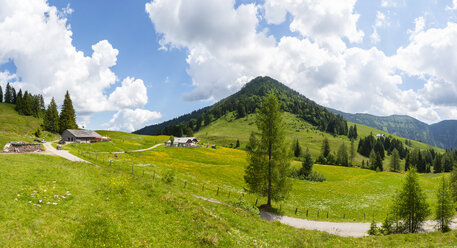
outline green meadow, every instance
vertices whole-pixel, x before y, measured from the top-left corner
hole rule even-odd
[[[267,222],[258,217],[250,208],[245,200],[233,199],[227,200],[228,206],[209,202],[193,197],[189,188],[184,188],[179,179],[168,185],[157,177],[137,175],[132,176],[125,172],[102,166],[98,167],[84,163],[69,162],[60,158],[36,154],[0,155],[0,231],[0,246],[5,247],[431,247],[451,247],[457,245],[457,238],[455,232],[443,234],[439,233],[399,235],[357,238],[344,238],[321,232],[296,229],[276,222]]]

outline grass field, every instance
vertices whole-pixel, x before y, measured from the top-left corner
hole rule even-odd
[[[315,170],[325,175],[327,181],[319,183],[297,180],[293,179],[293,188],[288,199],[282,202],[275,203],[276,208],[280,207],[283,214],[314,219],[340,221],[369,221],[373,218],[380,221],[385,217],[394,194],[400,187],[405,174],[388,172],[377,172],[366,169],[324,165],[314,165]],[[187,190],[223,201],[228,201],[228,191],[232,197],[242,197],[253,205],[258,197],[248,194],[244,190],[245,186],[243,177],[246,164],[246,153],[241,150],[226,148],[213,149],[209,148],[166,148],[161,146],[153,150],[139,153],[125,153],[114,159],[112,154],[95,154],[84,155],[86,159],[97,163],[101,163],[114,169],[134,174],[161,177],[170,170],[174,170],[181,185],[187,184]],[[439,175],[433,174],[424,174],[420,176],[421,184],[428,197],[429,203],[434,207],[436,188],[438,184]],[[293,162],[294,167],[301,166],[299,162]],[[259,198],[259,204],[266,200]],[[70,147],[71,152],[79,153]],[[220,194],[216,195],[217,188]],[[294,213],[298,207],[297,215]],[[308,209],[308,216],[305,215]]]
[[[249,139],[251,132],[257,130],[254,114],[248,115],[246,118],[236,119],[234,113],[230,113],[211,123],[196,133],[195,136],[201,139],[205,143],[210,143],[229,147],[235,145],[238,139],[241,144],[241,149],[244,149]],[[345,143],[349,153],[350,145],[350,140],[345,136],[338,135],[336,136],[320,131],[308,123],[296,117],[295,115],[285,112],[283,116],[285,123],[286,139],[290,144],[296,139],[298,139],[303,149],[309,149],[315,159],[319,156],[323,139],[326,137],[329,141],[331,152],[336,152],[343,142]],[[391,134],[363,125],[357,124],[358,137],[365,137],[369,135],[383,134],[387,136]],[[420,149],[427,149],[431,148],[443,153],[445,150],[438,148],[415,141],[412,141],[412,145],[409,149],[419,148]],[[368,159],[357,153],[352,164],[360,166],[363,160],[367,161]],[[384,167],[387,171],[390,160],[389,155],[384,162]],[[354,141],[354,149],[357,150],[358,145],[358,141]],[[406,139],[397,136],[391,136],[404,141]],[[354,125],[354,123],[348,123],[348,127]],[[401,161],[403,167],[404,161]]]
[[[4,103],[0,103],[0,151],[6,143],[12,141],[32,142],[36,138],[33,133],[39,128],[42,122],[41,119],[29,116],[22,116],[17,113],[14,109],[15,105]],[[60,136],[47,132],[42,132],[42,138],[49,140],[54,140],[59,138]]]
[[[432,247],[451,247],[457,244],[456,232],[421,234],[395,235],[383,237],[343,238],[316,231],[299,230],[275,222],[271,223],[262,220],[255,214],[233,206],[238,200],[227,201],[232,205],[226,206],[196,199],[177,181],[169,185],[147,176],[132,176],[108,168],[92,166],[84,163],[69,162],[55,157],[33,154],[0,155],[0,220],[0,246],[5,247]]]

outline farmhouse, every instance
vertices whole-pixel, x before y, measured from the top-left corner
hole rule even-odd
[[[165,142],[166,147],[196,147],[198,143],[198,140],[194,137],[185,137],[181,138],[174,138],[174,140],[173,141],[169,140],[170,141]]]
[[[65,130],[61,136],[63,142],[73,142],[86,143],[90,143],[91,141],[101,137],[102,136],[94,131],[86,130],[82,130],[68,129],[66,130]]]
[[[16,142],[10,142],[6,144],[3,149],[3,152],[8,153],[16,153],[33,152],[37,152],[41,151],[41,144],[39,143],[34,143]]]
[[[383,137],[384,139],[385,135],[383,134],[376,134],[376,138],[377,136],[378,138]]]

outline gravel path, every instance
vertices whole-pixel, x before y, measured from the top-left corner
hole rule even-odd
[[[151,150],[161,145],[162,145],[162,143],[158,143],[160,144],[157,144],[151,147],[144,149],[130,151],[133,152],[139,152]]]
[[[273,213],[267,212],[260,212],[259,216],[264,219],[268,221],[278,221],[283,224],[302,229],[323,231],[331,234],[340,236],[345,237],[361,237],[368,236],[367,233],[370,227],[370,223],[358,222],[339,222],[317,221],[291,217],[278,215]],[[423,232],[431,232],[435,231],[436,222],[432,220],[429,220],[424,222],[423,228]],[[192,195],[196,198],[211,202],[218,204],[225,204],[215,199]],[[453,230],[457,229],[457,218],[454,218],[450,227]],[[382,223],[378,223],[378,227],[380,227]]]
[[[91,163],[78,157],[69,153],[69,151],[63,150],[58,150],[52,146],[53,145],[49,142],[44,143],[44,145],[46,149],[46,153],[48,153],[59,156],[71,161],[78,162],[80,162]]]

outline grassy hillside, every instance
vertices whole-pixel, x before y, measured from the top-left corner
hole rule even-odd
[[[277,222],[270,223],[260,219],[257,215],[234,206],[240,201],[234,200],[227,206],[196,199],[184,188],[179,180],[169,185],[149,175],[133,177],[108,168],[91,166],[83,163],[69,162],[59,158],[33,154],[24,155],[0,155],[0,198],[0,245],[7,247],[215,247],[385,247],[407,247],[454,246],[457,242],[455,231],[445,234],[438,233],[422,234],[395,235],[384,237],[344,238],[321,232],[301,230],[282,225]]]
[[[229,147],[236,144],[236,140],[239,139],[241,144],[241,148],[245,148],[251,132],[257,130],[254,114],[248,115],[246,118],[236,119],[233,112],[222,117],[203,128],[194,135],[202,139],[202,141]],[[291,143],[297,138],[304,149],[308,148],[315,159],[319,155],[323,139],[327,137],[329,141],[332,152],[336,152],[341,144],[345,142],[349,151],[350,141],[347,136],[340,135],[336,136],[320,131],[308,123],[290,113],[284,112],[283,115],[286,125],[285,131],[286,131],[287,140]],[[382,134],[389,135],[387,132],[378,130],[364,125],[357,124],[357,128],[359,137],[364,137],[370,135],[370,133],[377,134]],[[442,153],[442,149],[433,147],[416,141],[412,141],[412,148],[418,148],[422,149],[433,148]],[[368,159],[357,153],[354,163],[359,166],[362,161]],[[389,163],[390,159],[389,156],[384,163],[386,167]],[[393,136],[404,142],[404,138]],[[357,149],[358,141],[355,141],[355,149]],[[348,123],[349,127],[355,123]]]
[[[37,118],[29,116],[23,116],[18,114],[14,109],[15,105],[11,104],[4,103],[0,103],[0,151],[6,143],[10,141],[15,141],[32,142],[35,138],[34,133],[40,126],[42,122],[42,119]],[[42,138],[49,140],[54,140],[59,138],[60,136],[46,132],[43,132]]]

